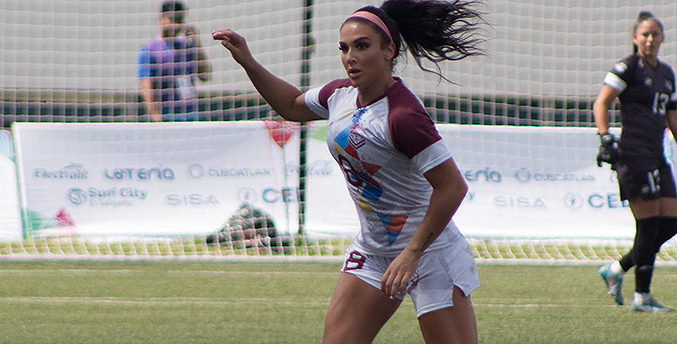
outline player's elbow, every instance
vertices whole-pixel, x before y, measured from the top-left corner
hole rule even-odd
[[[465,197],[468,191],[469,191],[469,187],[466,181],[462,179],[461,181],[457,183],[456,191],[460,196]]]

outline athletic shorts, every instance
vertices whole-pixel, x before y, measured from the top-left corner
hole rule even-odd
[[[466,240],[462,239],[458,241],[451,246],[439,248],[432,251],[426,251],[421,258],[417,269],[407,286],[406,291],[397,295],[398,299],[403,300],[407,293],[411,296],[418,318],[427,313],[440,309],[453,306],[452,294],[454,285],[459,287],[467,297],[479,286],[479,279],[473,255]],[[370,285],[381,290],[381,280],[389,265],[395,258],[360,253],[355,249],[354,245],[350,245],[345,252],[344,261],[342,272],[353,274]]]
[[[676,198],[677,194],[675,188],[675,184],[670,165],[665,160],[657,161],[651,158],[644,158],[632,157],[631,159],[627,159],[615,166],[617,171],[621,200],[632,200],[640,198],[646,200],[651,200],[658,199],[662,197],[672,198]]]

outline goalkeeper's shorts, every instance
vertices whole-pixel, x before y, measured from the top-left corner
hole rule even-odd
[[[671,170],[670,165],[664,160],[657,162],[653,159],[638,157],[623,158],[625,159],[616,166],[621,199],[631,201],[635,199],[653,200],[660,198],[676,198],[677,196],[674,179]]]
[[[451,245],[430,251],[426,251],[420,259],[418,268],[408,284],[405,292],[397,295],[398,299],[403,300],[406,294],[410,294],[414,304],[417,318],[427,313],[440,309],[453,306],[452,292],[455,285],[468,297],[479,285],[479,279],[473,255],[466,240],[462,238]],[[381,289],[381,280],[393,258],[360,253],[354,245],[350,245],[345,252],[344,261],[342,272],[353,274],[370,285],[378,289]]]

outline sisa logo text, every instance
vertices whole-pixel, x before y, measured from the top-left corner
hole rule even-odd
[[[166,194],[165,197],[165,201],[167,205],[174,206],[207,206],[216,205],[220,204],[218,198],[212,194],[207,195],[199,194]]]
[[[535,198],[524,196],[497,196],[494,199],[494,203],[496,206],[503,207],[532,208],[541,209],[547,208],[545,202],[539,198]]]

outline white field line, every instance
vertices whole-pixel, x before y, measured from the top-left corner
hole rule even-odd
[[[169,274],[188,275],[240,275],[267,276],[274,275],[285,276],[289,275],[294,276],[302,275],[315,276],[338,276],[340,272],[314,272],[292,271],[275,271],[271,272],[253,271],[232,271],[186,270],[161,270],[153,269],[145,270],[141,269],[117,270],[77,269],[57,269],[53,270],[47,269],[36,269],[18,270],[0,270],[0,274],[45,274],[49,273],[72,274],[117,274],[140,273],[146,273],[150,271],[157,273],[165,272]]]
[[[315,272],[293,271],[271,271],[267,272],[259,271],[225,271],[203,270],[163,270],[151,269],[147,270],[141,269],[110,270],[106,269],[99,270],[95,269],[56,269],[52,270],[48,269],[6,270],[0,269],[0,275],[5,274],[46,274],[50,273],[69,274],[118,274],[147,273],[149,270],[158,273],[165,272],[169,274],[186,275],[240,275],[263,276],[326,276],[330,277],[337,276],[341,273],[337,270],[336,272]],[[673,270],[662,270],[659,269],[654,272],[658,278],[677,278],[677,271]]]
[[[99,297],[0,297],[0,302],[4,303],[41,304],[59,304],[72,303],[91,305],[148,305],[171,306],[188,306],[192,305],[207,306],[249,305],[256,304],[274,305],[295,306],[327,306],[330,300],[314,302],[294,302],[271,298],[245,298],[223,299],[193,298],[181,297],[159,298],[131,298]]]
[[[225,306],[254,305],[302,307],[328,307],[329,299],[317,301],[289,301],[273,298],[248,298],[216,299],[181,297],[157,298],[76,297],[75,297],[0,297],[0,303],[39,304],[66,304],[140,306]],[[524,299],[517,303],[512,303],[508,300],[495,300],[472,302],[475,308],[535,309],[573,309],[606,308],[620,308],[616,305],[575,304],[565,303],[560,304],[552,303],[539,303],[537,299]],[[406,306],[413,307],[412,301],[408,299],[402,303]]]

